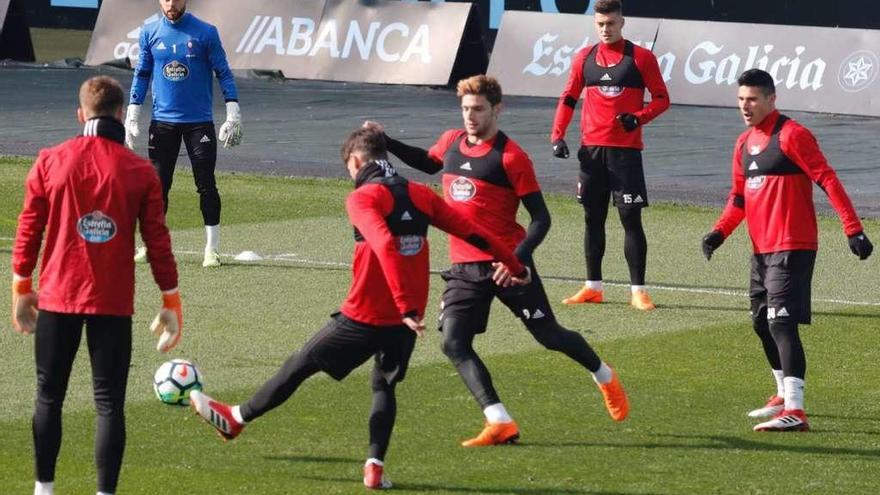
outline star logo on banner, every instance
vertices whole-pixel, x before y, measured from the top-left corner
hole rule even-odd
[[[865,57],[860,57],[854,62],[848,63],[848,71],[844,77],[845,80],[849,82],[852,86],[856,86],[861,81],[869,79],[870,72],[873,68],[873,64],[865,60]]]
[[[868,50],[858,50],[845,58],[841,64],[838,74],[838,81],[841,88],[847,92],[858,92],[863,90],[870,86],[877,78],[880,67],[880,60],[876,54]]]

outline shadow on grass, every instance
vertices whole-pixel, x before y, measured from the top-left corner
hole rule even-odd
[[[550,495],[554,494],[567,495],[587,494],[592,495],[631,495],[637,492],[597,491],[585,489],[538,487],[531,488],[523,487],[495,487],[491,488],[483,487],[456,486],[447,484],[401,483],[394,481],[393,491],[400,491],[452,493],[510,494],[523,495]],[[346,478],[303,476],[302,479],[317,481],[347,483],[351,483],[352,479]],[[641,495],[660,495],[655,493],[638,492]]]
[[[363,459],[340,457],[327,457],[300,455],[269,455],[267,456],[263,456],[264,459],[271,461],[279,461],[295,463],[309,463],[332,464],[360,464]]]
[[[872,458],[880,458],[880,449],[862,449],[814,446],[773,444],[734,436],[705,435],[663,434],[657,434],[656,437],[675,439],[705,440],[710,442],[697,444],[669,442],[657,443],[620,443],[598,442],[548,442],[522,443],[521,447],[527,448],[594,447],[652,449],[726,450],[744,450],[819,455],[845,455]],[[772,435],[777,438],[781,435],[793,436],[798,434],[794,433],[783,434],[763,433],[762,435]],[[831,431],[813,430],[820,433],[835,433]],[[811,433],[802,433],[808,435]]]

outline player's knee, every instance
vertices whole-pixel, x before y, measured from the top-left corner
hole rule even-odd
[[[395,385],[394,383],[389,383],[385,376],[381,373],[374,373],[371,380],[371,388],[374,393],[389,393],[393,394]]]

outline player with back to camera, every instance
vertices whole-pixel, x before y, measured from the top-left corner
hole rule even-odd
[[[748,127],[735,142],[732,164],[732,186],[728,203],[713,229],[702,241],[702,250],[708,260],[745,218],[753,248],[749,295],[753,327],[761,342],[778,390],[763,407],[751,411],[747,416],[770,419],[755,426],[754,431],[802,431],[810,429],[804,409],[804,395],[806,360],[797,325],[811,323],[811,283],[818,246],[816,214],[813,199],[812,182],[817,183],[826,194],[841,220],[851,251],[862,260],[869,257],[873,249],[846,191],[820,149],[816,139],[806,127],[777,111],[775,85],[772,75],[760,69],[749,69],[738,78],[738,104],[741,116]]]
[[[226,148],[240,144],[242,135],[241,114],[236,86],[217,29],[186,11],[187,0],[159,0],[163,17],[143,27],[139,40],[140,58],[135,69],[125,123],[127,145],[134,150],[134,141],[139,135],[139,115],[148,87],[152,88],[153,108],[149,130],[148,153],[161,179],[166,212],[180,146],[183,141],[192,165],[193,176],[200,199],[200,208],[206,231],[203,267],[220,267],[219,247],[221,203],[215,176],[218,137]],[[226,101],[226,121],[221,125],[219,136],[215,135],[213,119],[213,93],[212,80],[215,73]],[[135,256],[136,261],[146,260],[149,251],[141,247]]]
[[[104,75],[85,80],[80,89],[77,118],[83,125],[82,135],[41,151],[26,179],[24,204],[19,220],[12,256],[12,309],[14,330],[23,334],[34,334],[37,388],[33,427],[36,481],[34,495],[53,495],[56,465],[62,437],[62,409],[72,368],[85,324],[97,416],[95,455],[98,495],[113,494],[116,489],[126,441],[124,406],[132,349],[132,321],[135,279],[133,252],[136,224],[149,251],[153,277],[162,292],[163,305],[151,328],[159,337],[157,349],[166,353],[178,343],[183,328],[177,269],[164,219],[161,183],[150,163],[124,147],[123,109],[124,91],[118,82]],[[38,257],[44,243],[38,293],[34,290],[31,279]]]
[[[487,231],[499,236],[524,264],[531,268],[531,282],[522,286],[500,287],[492,283],[492,254],[454,237],[449,238],[452,267],[441,275],[447,283],[441,302],[440,325],[443,352],[453,364],[485,415],[485,426],[479,435],[461,443],[466,447],[490,446],[514,442],[520,437],[519,428],[499,398],[488,369],[473,348],[473,338],[486,330],[492,300],[498,298],[522,322],[535,339],[547,349],[564,353],[591,373],[603,396],[607,410],[615,421],[625,420],[629,410],[629,403],[617,374],[603,362],[580,334],[562,327],[556,319],[533,261],[533,253],[549,231],[551,220],[531,160],[519,145],[498,129],[498,122],[502,108],[502,90],[497,80],[491,76],[479,75],[458,81],[457,87],[464,128],[445,131],[429,150],[413,147],[387,136],[389,150],[410,166],[431,174],[442,172],[444,196],[449,206]],[[517,212],[521,201],[532,218],[527,230],[517,223]],[[382,131],[381,123],[367,122],[365,126]]]
[[[240,405],[230,406],[197,391],[190,394],[193,408],[226,439],[235,438],[246,425],[285,402],[307,378],[322,371],[339,381],[370,358],[374,357],[372,380],[373,399],[369,422],[370,445],[364,469],[364,485],[374,489],[390,488],[391,484],[384,476],[384,461],[396,416],[396,384],[404,379],[417,334],[421,335],[429,285],[429,252],[426,235],[430,224],[488,252],[494,261],[493,283],[503,286],[529,283],[529,271],[502,242],[477,227],[428,188],[399,176],[388,161],[383,134],[370,129],[358,129],[350,134],[342,147],[342,158],[355,182],[355,189],[346,199],[346,209],[354,230],[353,278],[347,298],[328,323],[297,352],[291,355],[278,371],[251,398]]]

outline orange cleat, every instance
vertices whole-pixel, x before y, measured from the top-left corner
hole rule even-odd
[[[501,423],[493,423],[487,422],[484,428],[478,436],[472,439],[464,441],[460,444],[464,447],[477,447],[510,444],[516,443],[520,436],[518,427],[514,421]]]
[[[635,291],[632,295],[630,304],[637,309],[645,311],[650,311],[656,308],[650,297],[646,291]]]
[[[603,291],[590,288],[584,286],[574,295],[563,300],[562,303],[570,305],[588,303],[602,303],[604,299],[603,296]]]
[[[214,428],[224,441],[235,439],[241,432],[245,426],[244,422],[243,424],[234,419],[232,412],[232,406],[215,400],[198,390],[193,390],[190,394],[190,405],[197,414]]]
[[[624,421],[628,415],[629,409],[629,404],[627,396],[616,372],[612,368],[612,380],[605,384],[600,384],[599,387],[604,399],[605,404],[609,414],[614,421]]]
[[[763,407],[753,410],[748,413],[748,416],[752,418],[758,418],[773,417],[784,411],[784,399],[777,395],[772,395]]]
[[[756,425],[753,429],[754,431],[775,432],[800,431],[809,431],[810,428],[807,417],[803,410],[784,410],[769,421]]]

